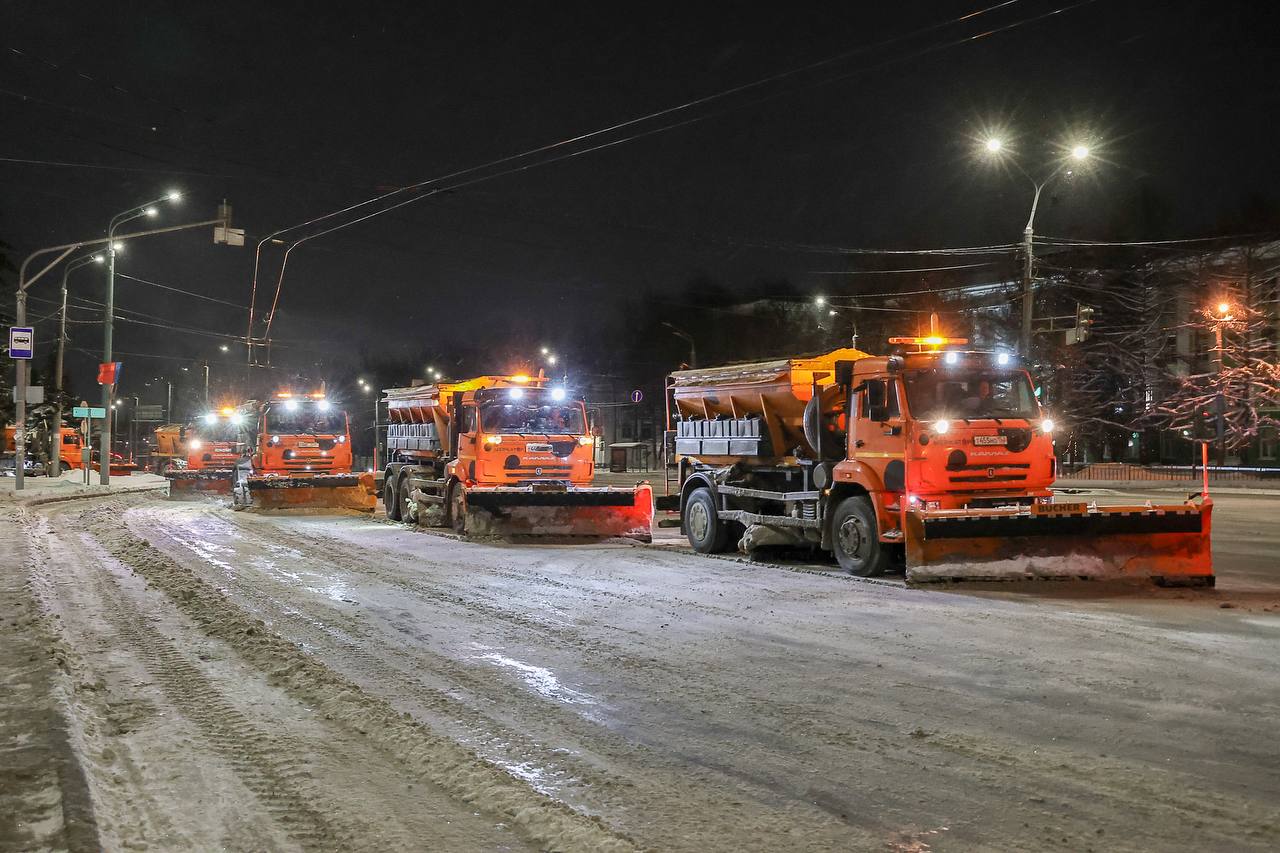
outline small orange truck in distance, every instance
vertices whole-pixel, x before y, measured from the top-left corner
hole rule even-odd
[[[471,535],[625,537],[650,542],[653,513],[652,489],[647,483],[632,488],[592,487],[594,438],[589,431],[584,402],[541,376],[501,375],[385,390],[388,420],[383,498],[388,518],[414,523],[441,524]]]
[[[908,581],[1036,578],[1040,577],[1151,578],[1163,583],[1213,585],[1209,540],[1212,502],[1127,506],[1053,502],[1050,487],[1056,476],[1051,419],[1042,411],[1029,375],[1012,354],[942,349],[954,340],[932,336],[890,340],[918,346],[920,351],[880,357],[847,348],[822,355],[675,372],[669,380],[677,415],[675,435],[682,528],[696,551],[714,553],[740,544],[747,552],[766,545],[799,545],[831,551],[844,569],[857,576],[877,576],[895,563],[904,564]]]
[[[305,395],[283,390],[267,401],[250,401],[238,407],[240,440],[248,456],[236,467],[232,495],[234,508],[294,509],[311,508],[351,509],[369,513],[377,506],[372,474],[354,474],[348,415],[320,391]]]
[[[224,407],[220,410],[203,413],[194,423],[185,426],[167,425],[156,430],[157,452],[169,460],[162,473],[170,484],[169,493],[172,498],[199,492],[222,494],[230,493],[237,464],[244,455],[240,440],[240,432],[245,416],[233,407]]]

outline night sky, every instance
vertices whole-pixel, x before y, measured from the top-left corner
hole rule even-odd
[[[1084,239],[1162,239],[1250,228],[1239,212],[1280,199],[1274,120],[1280,101],[1277,14],[1264,3],[1020,0],[968,21],[953,20],[992,3],[928,2],[813,4],[333,4],[300,3],[106,4],[8,0],[0,45],[0,235],[17,262],[35,247],[100,235],[112,214],[178,187],[186,199],[162,211],[159,223],[209,218],[224,196],[251,240],[244,249],[214,246],[207,231],[134,243],[119,260],[120,272],[238,305],[247,304],[255,238],[386,191],[556,142],[846,53],[841,60],[592,140],[612,141],[692,119],[698,120],[601,150],[432,196],[298,248],[290,262],[274,334],[280,363],[417,357],[425,347],[501,334],[509,345],[570,347],[582,328],[618,328],[626,301],[641,293],[676,293],[700,275],[738,291],[764,280],[787,280],[802,292],[857,293],[858,279],[818,274],[886,261],[805,249],[812,246],[903,248],[999,244],[1018,240],[1030,199],[1026,178],[975,159],[976,143],[989,128],[999,130],[1035,174],[1066,144],[1087,138],[1101,162],[1047,195],[1036,231]],[[155,354],[213,360],[215,373],[244,361],[245,310],[125,279],[117,284],[117,306],[152,325],[119,324],[116,345],[132,374],[171,375],[195,362],[143,358]],[[73,324],[72,386],[90,388],[100,325]],[[103,276],[88,266],[73,276],[73,294],[100,301]],[[31,315],[47,315],[58,284],[51,278],[32,289]],[[273,291],[280,250],[264,249],[263,286]],[[54,326],[44,323],[37,340],[49,344]],[[964,37],[1023,23],[963,44]]]

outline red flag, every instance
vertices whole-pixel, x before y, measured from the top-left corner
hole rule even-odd
[[[113,385],[117,384],[123,363],[117,362],[111,362],[109,363],[100,363],[98,375],[98,384],[103,385]]]

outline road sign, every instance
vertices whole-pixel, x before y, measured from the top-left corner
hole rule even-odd
[[[640,389],[636,389],[631,392],[630,398],[632,403],[639,403],[643,401],[644,397],[643,393]]]
[[[139,405],[135,407],[133,415],[135,420],[139,421],[158,422],[163,421],[163,407],[159,405]]]
[[[11,327],[9,338],[9,353],[11,358],[29,360],[33,358],[34,340],[34,331],[32,327]]]
[[[82,407],[76,406],[72,410],[73,417],[80,418],[85,418],[104,419],[106,416],[106,409],[97,407]]]
[[[44,386],[28,386],[26,389],[26,403],[32,405],[44,403]],[[18,388],[12,388],[13,399],[16,403],[18,399]]]

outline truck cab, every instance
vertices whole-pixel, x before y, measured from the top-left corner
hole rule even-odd
[[[864,358],[849,365],[847,450],[832,472],[836,492],[844,484],[854,485],[876,496],[879,537],[882,542],[901,541],[898,495],[905,494],[908,508],[951,510],[1048,502],[1057,470],[1052,441],[1053,421],[1043,416],[1030,375],[1007,353],[950,351]]]
[[[252,469],[261,474],[298,475],[351,473],[353,463],[348,415],[321,394],[302,395],[280,392],[275,398],[260,405],[255,415],[246,416],[240,429],[248,431],[245,444],[253,449]]]
[[[580,400],[569,400],[564,389],[514,383],[506,387],[488,387],[463,392],[457,404],[457,453],[446,467],[446,477],[466,483],[500,486],[523,486],[535,484],[589,485],[594,473],[592,446],[595,440],[588,430],[585,404]]]
[[[245,418],[242,414],[229,407],[216,412],[208,412],[181,432],[182,443],[186,453],[186,469],[193,471],[234,468],[241,456],[239,434]]]

